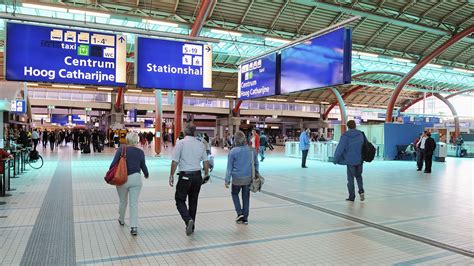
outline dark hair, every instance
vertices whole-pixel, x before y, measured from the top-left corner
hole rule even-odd
[[[431,136],[431,132],[427,132],[426,134],[429,138]]]
[[[195,136],[196,131],[196,127],[193,123],[190,123],[186,124],[184,131],[185,136]]]
[[[354,120],[349,120],[347,123],[347,127],[350,129],[354,129],[356,128],[356,124]]]

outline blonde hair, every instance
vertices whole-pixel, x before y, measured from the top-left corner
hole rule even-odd
[[[128,145],[137,145],[139,142],[139,137],[138,133],[134,132],[128,132],[126,136],[126,141]]]

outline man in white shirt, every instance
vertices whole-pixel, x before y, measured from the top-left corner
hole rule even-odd
[[[194,225],[196,216],[199,192],[202,184],[206,183],[210,178],[208,174],[209,170],[208,158],[205,145],[195,138],[196,127],[191,123],[186,125],[184,130],[185,138],[178,141],[175,147],[172,158],[172,162],[169,180],[169,185],[173,188],[174,180],[174,175],[177,168],[180,168],[178,173],[179,179],[177,183],[175,197],[177,208],[186,225],[186,235],[191,235],[194,231]],[[204,181],[201,175],[201,162],[204,162],[204,170],[205,174]],[[188,199],[189,205],[189,209],[186,205],[186,199]]]
[[[427,138],[426,131],[425,131],[416,145],[418,149],[417,166],[417,171],[421,171],[423,167],[424,158],[424,154],[425,144]]]

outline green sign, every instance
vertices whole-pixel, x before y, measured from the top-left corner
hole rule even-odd
[[[85,108],[86,111],[92,111],[92,108]]]
[[[83,56],[89,56],[89,46],[87,45],[79,45],[77,52],[78,52],[78,55]]]
[[[53,105],[48,105],[48,109],[55,109],[55,106]]]

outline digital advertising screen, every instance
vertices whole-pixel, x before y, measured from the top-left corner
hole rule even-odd
[[[7,80],[74,84],[93,85],[123,86],[126,82],[126,39],[124,35],[119,35],[56,27],[50,27],[26,24],[13,23],[9,22],[6,26],[6,58],[5,68]]]
[[[136,53],[135,76],[137,87],[146,88],[199,91],[208,91],[212,89],[212,50],[211,46],[204,44],[166,40],[142,37],[138,37],[136,43]]]
[[[241,100],[245,100],[258,98],[272,96],[277,94],[277,59],[278,55],[274,53],[264,57],[256,59],[241,65],[238,68],[238,91],[237,98]]]
[[[332,86],[351,83],[351,50],[352,44],[351,35],[351,31],[342,28],[314,38],[283,50],[281,53],[281,94],[287,94],[295,92]]]

